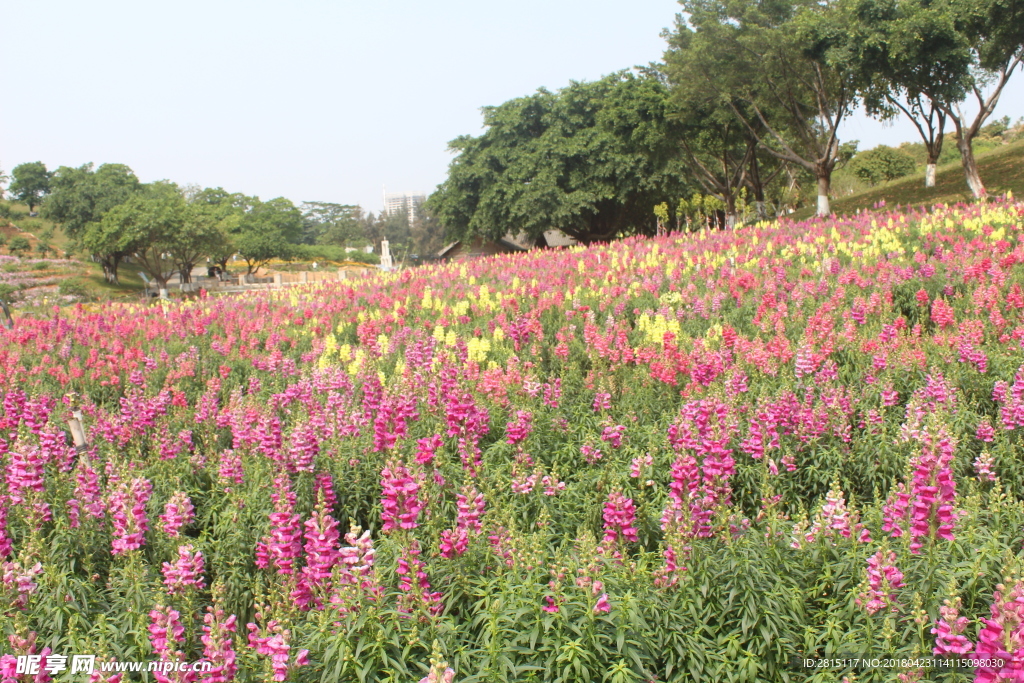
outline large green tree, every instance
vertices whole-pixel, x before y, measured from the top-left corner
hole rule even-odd
[[[253,206],[241,217],[233,234],[233,240],[238,254],[247,263],[247,276],[274,258],[286,258],[291,253],[291,244],[297,244],[301,238],[303,225],[302,213],[290,200],[280,197],[263,202],[253,198]]]
[[[50,192],[42,206],[43,216],[60,224],[65,234],[73,240],[77,240],[89,223],[100,220],[107,211],[125,201],[141,187],[139,180],[128,166],[120,164],[104,164],[94,171],[92,163],[75,168],[63,166],[54,171],[51,179]]]
[[[193,186],[181,190],[185,201],[184,217],[182,228],[166,247],[175,262],[183,283],[191,283],[191,271],[205,257],[217,263],[226,262],[234,250],[231,234],[240,223],[243,213],[240,200],[243,196],[230,194],[220,188],[200,188]]]
[[[918,131],[926,150],[925,186],[934,186],[936,165],[943,149],[949,106],[963,99],[970,85],[971,56],[965,36],[958,27],[953,8],[944,0],[839,0],[832,12],[839,17],[842,30],[832,32],[827,39],[834,45],[841,44],[849,65],[863,74],[863,97],[868,113],[884,120],[892,120],[902,115],[907,117]]]
[[[118,249],[130,254],[142,268],[162,288],[166,288],[169,279],[178,271],[177,260],[173,252],[174,247],[181,244],[186,221],[186,203],[179,189],[173,183],[161,182],[144,186],[142,190],[134,194],[125,201],[106,212],[101,220],[90,225],[86,232],[86,242],[90,242],[94,235],[103,234],[109,241],[106,245],[108,250]]]
[[[618,72],[595,82],[574,83],[557,92],[540,89],[535,94],[483,109],[485,132],[477,137],[461,136],[449,144],[456,157],[450,164],[448,176],[427,201],[427,207],[445,227],[449,237],[459,239],[477,235],[492,238],[522,231],[535,239],[549,229],[559,229],[584,242],[610,239],[620,234],[651,233],[656,229],[651,208],[663,201],[670,201],[686,192],[683,170],[673,123],[669,119],[668,90],[655,74],[647,70]]]
[[[301,240],[302,244],[315,244],[347,246],[357,241],[361,242],[364,238],[360,224],[361,208],[356,205],[347,205],[325,202],[312,201],[302,203],[301,208],[303,219],[303,227]]]
[[[847,66],[845,56],[827,37],[842,29],[830,11],[830,1],[800,0],[781,0],[774,2],[751,2],[747,0],[682,0],[684,11],[669,38],[670,49],[666,56],[668,73],[675,84],[698,78],[717,95],[719,102],[728,106],[763,150],[814,175],[817,185],[817,214],[828,215],[831,175],[840,159],[839,127],[858,102],[859,74]]]
[[[9,190],[14,198],[28,205],[30,212],[34,212],[35,206],[39,205],[43,198],[50,191],[50,174],[42,161],[19,164],[12,171],[12,180]]]
[[[1024,65],[1024,4],[1018,0],[945,0],[967,45],[971,60],[969,75],[969,97],[976,102],[977,108],[973,113],[961,103],[943,103],[944,108],[955,129],[957,148],[960,153],[967,183],[975,197],[984,197],[987,192],[981,179],[973,150],[973,141],[995,109],[1002,93],[1013,73]]]

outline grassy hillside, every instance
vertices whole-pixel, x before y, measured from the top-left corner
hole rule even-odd
[[[849,214],[861,209],[869,209],[884,199],[886,206],[949,203],[971,200],[961,164],[957,161],[938,168],[935,188],[924,188],[924,171],[890,182],[881,184],[862,192],[845,197],[835,199],[832,203],[832,209],[837,214]],[[990,194],[1002,194],[1010,190],[1017,196],[1024,196],[1024,141],[1018,141],[981,154],[977,156],[982,179]],[[794,213],[791,218],[800,219],[813,215],[813,206]]]
[[[5,202],[10,218],[0,217],[0,233],[5,239],[5,244],[0,249],[0,254],[9,254],[8,244],[15,237],[23,237],[30,243],[30,251],[20,259],[5,259],[0,268],[0,297],[19,306],[36,305],[44,301],[51,303],[70,303],[76,300],[104,300],[138,296],[144,287],[137,265],[123,263],[119,269],[120,284],[115,286],[106,282],[100,265],[82,258],[80,253],[75,260],[64,259],[65,253],[70,247],[69,240],[55,224],[41,217],[29,217],[28,206],[14,202]],[[43,240],[54,250],[44,259],[38,251],[38,244]]]

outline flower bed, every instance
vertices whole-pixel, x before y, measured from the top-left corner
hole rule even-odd
[[[482,259],[301,288],[171,304],[115,304],[59,309],[0,331],[0,452],[7,477],[0,493],[0,556],[3,562],[1,673],[13,680],[16,655],[89,653],[104,660],[207,659],[216,670],[197,680],[419,680],[483,680],[618,681],[833,680],[854,672],[858,681],[931,678],[997,680],[996,669],[938,674],[911,666],[915,657],[961,655],[1016,661],[1024,633],[1020,551],[1024,533],[1024,243],[1024,205],[1008,199],[994,204],[881,213]],[[903,660],[896,668],[805,670],[793,658],[840,657]],[[64,434],[76,400],[92,443],[79,454]]]

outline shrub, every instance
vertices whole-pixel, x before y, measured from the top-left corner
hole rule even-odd
[[[70,296],[82,298],[89,298],[90,294],[88,289],[82,281],[77,279],[68,279],[60,282],[58,286],[58,293],[63,296]]]
[[[0,300],[11,301],[14,295],[21,289],[16,285],[5,283],[0,283]]]
[[[856,176],[870,185],[875,185],[881,182],[893,180],[913,173],[916,165],[913,158],[908,154],[884,145],[882,145],[857,155],[851,163],[851,169]]]
[[[26,238],[18,236],[11,239],[8,246],[9,251],[13,254],[20,255],[30,250],[31,246],[29,242]]]

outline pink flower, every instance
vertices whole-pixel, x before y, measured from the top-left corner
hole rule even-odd
[[[417,440],[417,450],[415,459],[418,464],[431,465],[438,450],[442,448],[443,444],[443,440],[440,435],[436,434],[429,437],[422,438]]]
[[[588,443],[584,443],[580,449],[585,460],[590,464],[594,464],[604,456],[598,448]]]
[[[941,328],[952,326],[955,321],[955,316],[952,307],[947,303],[945,299],[937,298],[932,304],[931,315],[931,319]]]
[[[978,425],[976,429],[976,438],[985,442],[991,442],[994,440],[995,430],[988,419],[984,418]]]
[[[409,471],[400,460],[389,460],[381,474],[381,485],[383,490],[382,509],[383,531],[389,531],[397,527],[403,529],[415,529],[418,525],[418,518],[423,506],[418,494],[420,483],[412,477]]]
[[[121,483],[110,496],[107,506],[113,525],[112,554],[116,555],[141,548],[145,542],[145,534],[148,530],[148,522],[145,508],[152,492],[152,484],[148,479],[136,478],[129,484]]]
[[[932,653],[939,656],[954,654],[968,654],[975,645],[963,634],[967,627],[968,621],[966,617],[959,616],[960,598],[950,599],[945,600],[944,606],[939,608],[940,616],[931,632],[936,635],[936,644]]]
[[[1006,664],[1002,667],[983,667],[976,670],[975,683],[995,683],[999,681],[1024,681],[1024,582],[1019,581],[1007,592],[1003,584],[998,584],[990,610],[990,618],[981,618],[983,626],[979,632],[974,657],[987,660],[1000,659]]]
[[[643,456],[634,458],[631,463],[630,477],[635,478],[642,478],[644,470],[653,466],[653,458],[649,453]]]
[[[616,546],[620,541],[633,542],[638,542],[637,530],[632,526],[635,522],[635,511],[632,499],[625,498],[621,490],[616,489],[609,493],[605,506],[603,515],[604,523],[604,536],[601,544],[608,546]]]
[[[263,631],[254,623],[246,624],[249,631],[249,645],[254,648],[259,655],[269,656],[273,673],[272,680],[280,682],[288,679],[289,669],[290,631],[282,627],[278,622],[272,620],[267,623],[267,629]],[[299,667],[308,664],[308,649],[299,652],[293,665]]]
[[[189,524],[194,516],[194,508],[189,497],[183,492],[177,490],[166,504],[164,514],[159,517],[163,531],[169,536],[175,538],[180,535],[180,528]]]
[[[318,496],[317,506],[312,515],[305,523],[305,543],[306,565],[302,568],[300,577],[291,595],[299,609],[308,609],[314,600],[318,606],[322,607],[322,600],[316,595],[321,587],[325,586],[330,578],[334,567],[340,559],[338,522],[328,513],[325,494],[321,492]]]
[[[419,558],[420,552],[419,543],[413,539],[410,544],[403,550],[399,558],[396,572],[399,576],[399,587],[406,595],[405,603],[407,610],[415,606],[422,606],[435,615],[440,613],[443,607],[441,593],[430,591],[431,585],[425,570],[425,566]]]
[[[520,443],[526,439],[532,431],[532,412],[520,410],[516,412],[516,418],[514,421],[507,423],[506,431],[507,435],[507,443],[514,445]]]
[[[206,586],[203,578],[204,568],[204,560],[202,552],[198,551],[193,552],[193,546],[189,544],[178,547],[178,558],[173,565],[164,561],[163,566],[164,582],[170,595],[183,594],[190,585],[201,591]]]
[[[289,576],[293,574],[295,561],[298,557],[301,549],[299,516],[294,513],[295,495],[290,488],[290,482],[287,475],[280,475],[274,481],[276,492],[270,495],[275,505],[275,511],[269,515],[271,526],[271,533],[256,544],[256,565],[261,568],[268,568],[272,562],[279,574]]]
[[[612,609],[607,599],[607,593],[603,593],[598,599],[593,609],[595,614],[607,613]]]
[[[42,565],[38,562],[30,567],[23,567],[20,562],[13,561],[0,563],[0,570],[2,570],[2,584],[5,590],[14,594],[13,606],[18,609],[26,609],[30,596],[36,592],[38,588],[35,578],[42,573]]]
[[[202,674],[200,679],[201,683],[227,683],[233,680],[238,668],[236,664],[236,653],[233,648],[232,634],[236,632],[236,616],[232,614],[225,619],[223,610],[207,606],[207,613],[204,617],[203,635],[200,637],[204,645],[204,659],[212,664],[212,669]]]
[[[955,518],[953,504],[956,493],[956,485],[953,479],[951,466],[955,453],[956,442],[940,428],[936,434],[929,433],[923,434],[923,451],[911,460],[913,474],[910,521],[911,551],[917,553],[923,544],[923,539],[953,539],[953,525]]]
[[[856,598],[855,603],[859,606],[863,606],[866,612],[873,615],[880,610],[889,607],[894,611],[896,595],[893,591],[903,586],[903,575],[895,566],[895,554],[892,550],[886,551],[880,550],[867,560],[867,588]]]
[[[158,659],[165,661],[179,661],[184,658],[184,654],[177,646],[183,642],[185,630],[180,620],[180,613],[166,606],[158,606],[150,612],[151,622],[148,628],[150,641],[154,652]],[[154,676],[159,683],[184,683],[197,680],[195,673],[190,671],[176,672],[176,677],[172,678],[161,672],[155,672]]]
[[[8,504],[8,500],[6,496],[0,494],[0,559],[5,559],[11,555],[13,545],[12,540],[7,531],[7,518],[9,513]]]
[[[622,438],[626,428],[624,425],[617,425],[613,426],[608,426],[603,429],[601,437],[601,440],[609,443],[612,448],[619,448],[622,442]]]
[[[983,451],[976,459],[973,464],[979,480],[996,481],[996,476],[993,470],[994,464],[993,456],[987,451]]]

